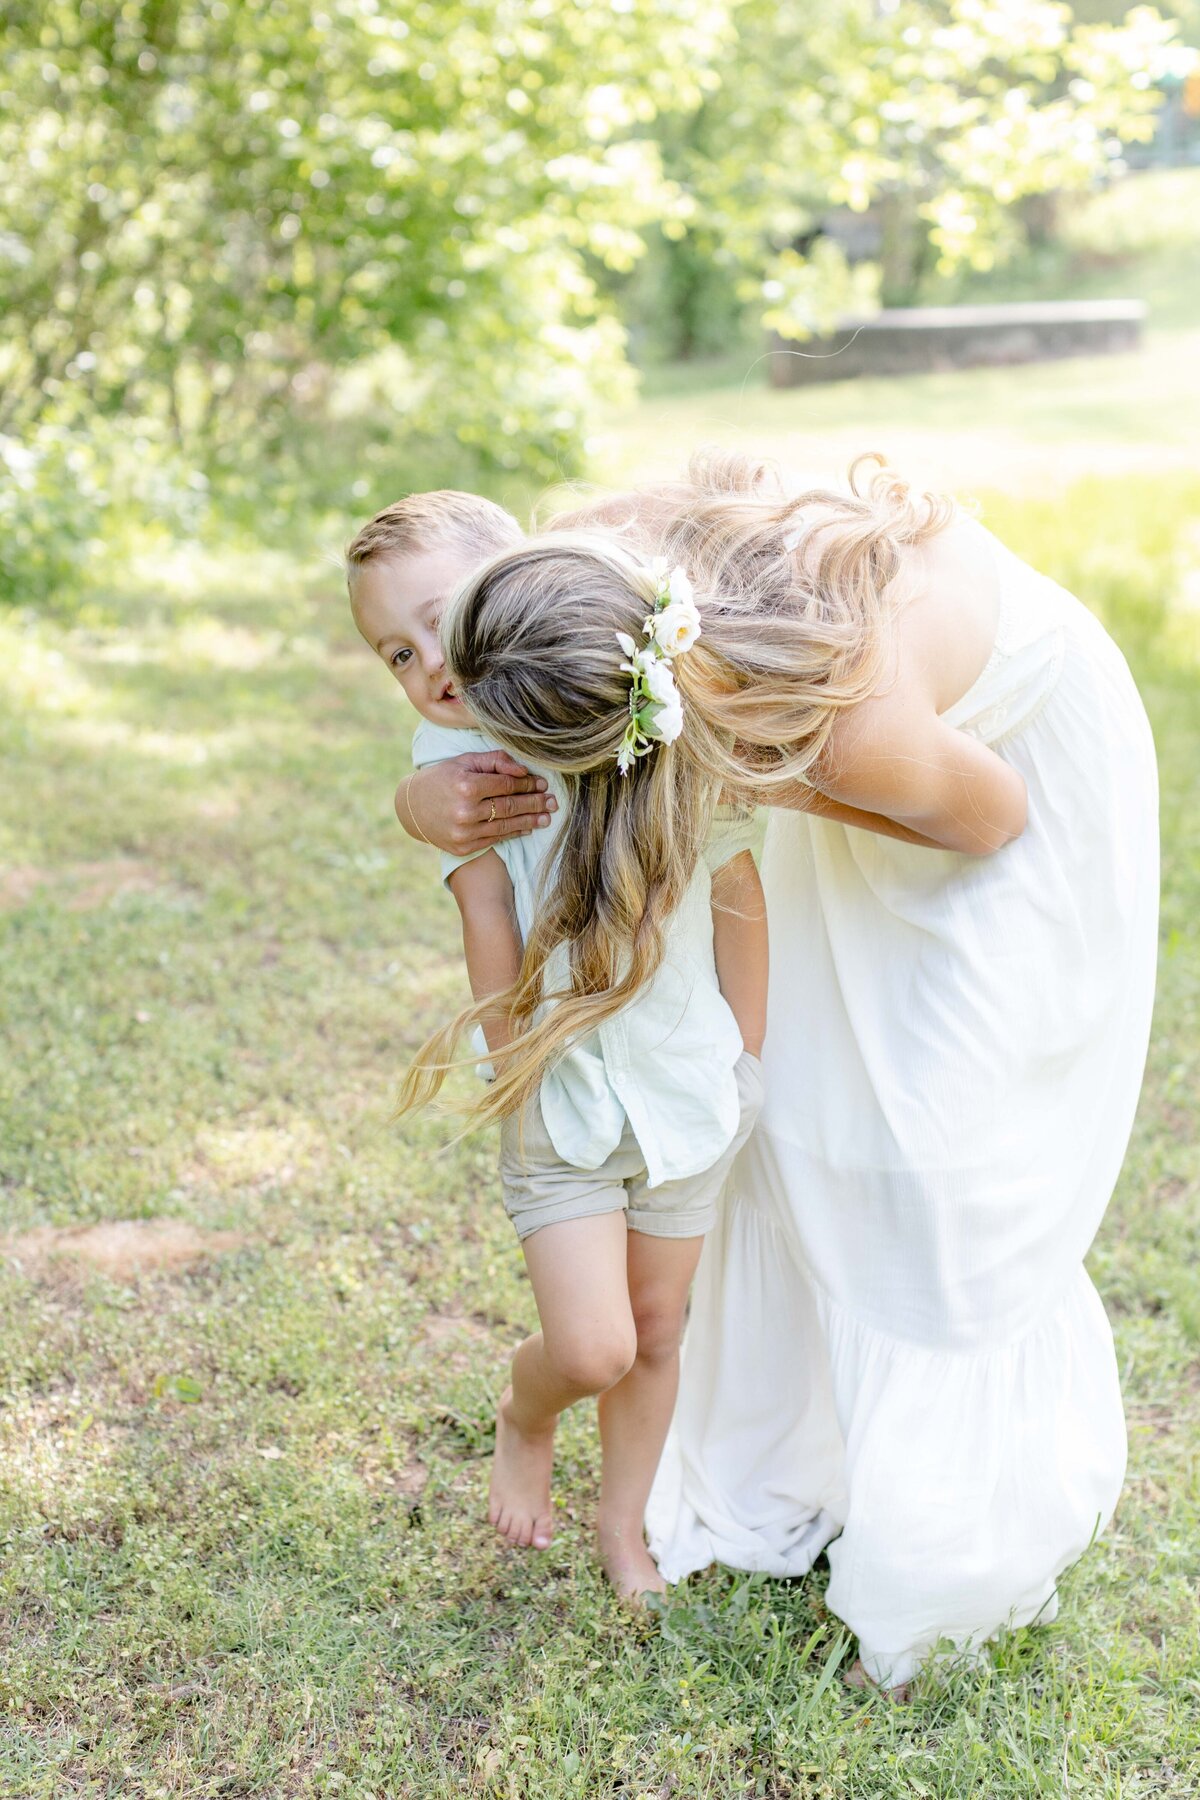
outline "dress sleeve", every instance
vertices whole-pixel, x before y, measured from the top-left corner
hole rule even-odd
[[[704,851],[704,859],[711,875],[743,851],[757,849],[760,841],[759,809],[723,805],[718,808],[714,817],[713,827]]]

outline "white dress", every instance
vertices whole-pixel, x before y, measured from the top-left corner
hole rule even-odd
[[[1052,1617],[1058,1577],[1110,1519],[1124,1478],[1125,1432],[1111,1329],[1083,1263],[1122,1164],[1142,1078],[1154,985],[1157,909],[1157,779],[1150,727],[1121,653],[1079,601],[991,540],[1001,579],[997,642],[984,672],[946,719],[993,746],[1028,782],[1028,823],[1021,837],[990,858],[926,849],[790,812],[772,812],[763,862],[772,947],[765,1113],[734,1171],[722,1224],[704,1249],[686,1340],[679,1406],[646,1518],[651,1547],[670,1581],[715,1561],[779,1576],[800,1575],[828,1544],[828,1604],[857,1635],[866,1672],[885,1685],[904,1681],[937,1645],[971,1653],[1000,1628]]]

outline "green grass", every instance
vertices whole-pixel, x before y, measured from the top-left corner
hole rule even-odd
[[[1200,467],[1200,331],[1149,333],[1144,348],[1131,354],[896,378],[879,378],[782,390],[764,386],[763,363],[748,353],[676,376],[674,389],[647,392],[635,409],[610,419],[597,433],[593,451],[602,478],[619,484],[673,474],[692,448],[708,443],[739,446],[776,460],[805,478],[824,483],[864,450],[878,450],[920,482],[972,494],[1009,488],[1066,490],[1081,474],[1150,476]]]
[[[122,1279],[11,1248],[0,1264],[0,1794],[18,1800],[71,1796],[577,1797],[850,1800],[1185,1796],[1196,1792],[1200,1670],[1198,1427],[1200,1423],[1200,950],[1192,926],[1200,905],[1200,480],[1168,465],[1161,473],[1094,473],[1054,491],[994,498],[985,511],[1011,541],[1096,603],[1131,655],[1159,734],[1167,852],[1158,1025],[1134,1145],[1091,1265],[1115,1322],[1131,1421],[1132,1467],[1117,1523],[1067,1579],[1056,1624],[1003,1642],[981,1670],[923,1682],[909,1708],[845,1690],[837,1675],[853,1649],[823,1605],[824,1570],[790,1585],[715,1572],[689,1583],[659,1620],[633,1624],[598,1580],[588,1540],[598,1452],[587,1408],[566,1422],[556,1483],[560,1535],[544,1557],[501,1549],[480,1522],[493,1403],[508,1350],[534,1319],[530,1291],[498,1198],[487,1139],[437,1155],[442,1126],[389,1127],[389,1096],[407,1048],[464,992],[451,907],[437,889],[431,853],[405,843],[389,815],[411,725],[384,674],[355,643],[334,581],[278,564],[160,563],[69,629],[27,614],[0,618],[0,875],[6,1053],[0,1077],[0,1175],[9,1229],[164,1217],[239,1240],[185,1268]],[[895,383],[885,397],[894,417],[937,388]],[[868,410],[871,396],[839,389],[838,403]]]

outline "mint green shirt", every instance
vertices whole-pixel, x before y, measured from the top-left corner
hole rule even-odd
[[[598,1168],[619,1144],[627,1118],[645,1158],[649,1186],[700,1173],[712,1165],[732,1141],[741,1111],[733,1068],[744,1047],[735,1019],[719,990],[714,959],[711,893],[711,873],[749,846],[754,836],[753,817],[719,823],[679,907],[667,925],[664,960],[652,981],[587,1040],[572,1046],[544,1076],[540,1096],[544,1125],[561,1159],[584,1170]],[[554,853],[565,806],[563,786],[553,772],[542,773],[561,804],[551,826],[494,844],[511,878],[521,939],[527,939],[543,868]],[[418,769],[464,753],[502,748],[479,731],[452,729],[422,721],[413,738],[413,763]],[[566,947],[557,947],[547,971],[548,986],[565,986],[568,976]],[[442,855],[442,880],[472,858]]]

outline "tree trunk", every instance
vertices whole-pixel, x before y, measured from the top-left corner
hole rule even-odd
[[[909,191],[890,190],[880,200],[881,243],[881,296],[884,307],[901,307],[911,305],[915,298],[926,234],[924,224],[918,215],[916,199]]]

